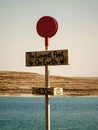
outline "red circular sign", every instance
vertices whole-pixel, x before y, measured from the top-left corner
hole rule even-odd
[[[45,37],[45,38],[54,36],[56,33],[58,29],[58,24],[56,20],[52,17],[48,16],[43,16],[45,17],[40,18],[38,22],[37,23],[37,24],[36,28],[38,33],[41,37]]]

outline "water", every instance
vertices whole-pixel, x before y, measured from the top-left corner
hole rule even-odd
[[[98,97],[53,97],[50,99],[51,107],[51,130],[98,130]],[[45,130],[45,110],[44,97],[0,97],[0,130]]]

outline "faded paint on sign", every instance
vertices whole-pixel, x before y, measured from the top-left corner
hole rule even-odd
[[[52,51],[45,51],[31,52],[26,52],[26,66],[38,66],[53,65],[68,65],[69,63],[68,50],[56,50]]]

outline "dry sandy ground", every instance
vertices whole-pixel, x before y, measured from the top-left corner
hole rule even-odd
[[[46,76],[35,73],[20,72],[4,71],[0,71],[0,95],[28,95],[32,94],[32,87],[44,87],[45,85],[45,77]],[[54,76],[50,76],[50,86],[53,87],[63,87],[64,89],[64,95],[67,96],[98,96],[98,77],[66,77]]]

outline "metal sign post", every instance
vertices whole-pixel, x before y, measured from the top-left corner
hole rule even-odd
[[[45,103],[46,117],[46,130],[50,130],[50,96],[47,94],[45,94]],[[50,83],[49,70],[49,65],[45,65],[45,86],[46,88],[50,88]],[[45,43],[46,41],[45,45],[48,45],[49,41],[49,38],[45,38]],[[45,46],[45,51],[48,51],[49,47],[47,46]]]
[[[49,51],[49,41],[50,37],[54,36],[56,33],[58,29],[58,24],[56,20],[52,17],[48,16],[43,16],[45,17],[40,18],[38,22],[37,21],[37,25],[36,27],[37,31],[40,36],[45,38],[45,51],[33,52],[26,52],[26,66],[30,67],[31,66],[45,66],[45,87],[43,88],[44,87],[36,88],[32,88],[32,94],[46,95],[45,96],[45,106],[46,122],[46,130],[50,130],[50,95],[63,95],[63,88],[58,88],[50,87],[49,69],[49,65],[68,65],[69,63],[68,54],[68,50],[59,50]]]
[[[45,16],[40,19],[39,20],[37,24],[37,31],[40,36],[45,38],[45,51],[48,51],[49,45],[49,38],[53,36],[54,36],[57,31],[58,27],[57,21],[52,17],[48,16]],[[47,94],[45,94],[45,99],[46,113],[46,130],[50,130],[50,96]],[[46,88],[50,88],[49,72],[49,65],[46,64],[45,67],[45,86]]]

